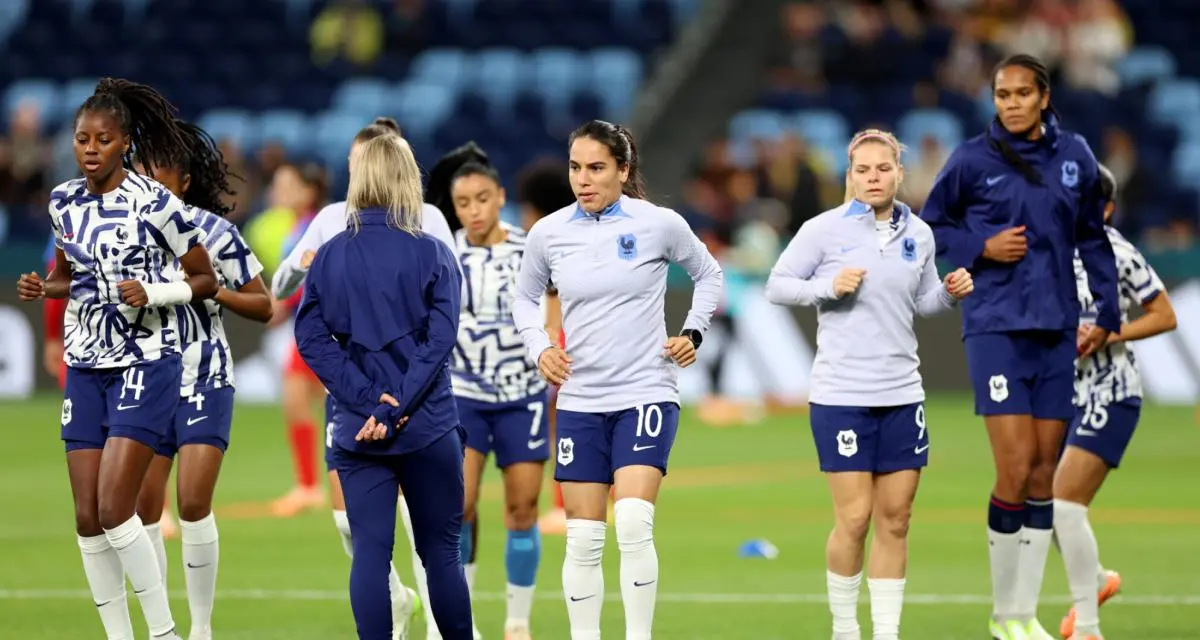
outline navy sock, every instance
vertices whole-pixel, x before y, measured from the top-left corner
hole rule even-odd
[[[1026,505],[1008,503],[993,496],[990,499],[988,515],[988,525],[990,529],[998,533],[1007,534],[1017,533],[1025,525],[1026,515]]]
[[[1025,503],[1025,517],[1024,526],[1031,529],[1036,529],[1049,530],[1053,528],[1053,500],[1049,498],[1042,499],[1036,498],[1028,498]]]

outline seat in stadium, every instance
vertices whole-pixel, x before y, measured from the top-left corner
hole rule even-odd
[[[61,90],[60,101],[61,108],[55,115],[56,121],[69,122],[79,107],[93,94],[98,83],[98,78],[75,78],[64,83]]]
[[[631,109],[633,100],[643,78],[643,63],[640,57],[631,50],[616,48],[601,48],[592,51],[585,62],[591,70],[590,86],[606,87],[600,97],[604,100],[607,116],[615,120],[624,120]]]
[[[1147,106],[1148,114],[1152,121],[1159,124],[1175,124],[1184,119],[1197,117],[1200,112],[1200,81],[1189,78],[1176,78],[1159,82],[1151,92]]]
[[[221,109],[210,110],[202,115],[197,121],[197,125],[207,131],[212,138],[219,143],[223,141],[230,141],[241,149],[252,149],[257,143],[255,118],[249,111],[241,109]]]
[[[335,89],[331,104],[332,109],[342,112],[357,115],[368,120],[382,113],[390,111],[393,107],[391,103],[393,90],[389,83],[377,78],[359,77],[345,80]]]
[[[740,112],[730,121],[729,130],[730,138],[736,141],[765,140],[776,140],[782,138],[787,128],[782,115],[776,111],[755,109]]]
[[[410,72],[412,81],[440,84],[457,89],[461,87],[467,79],[468,73],[467,56],[463,51],[451,49],[430,49],[422,52],[414,59]]]
[[[958,118],[951,112],[940,109],[915,109],[902,116],[897,125],[897,134],[900,140],[911,149],[915,149],[925,137],[932,137],[938,140],[941,146],[946,149],[953,149],[961,143],[963,137],[962,124]]]
[[[329,165],[338,167],[348,157],[349,149],[354,137],[367,122],[357,115],[335,111],[328,111],[314,117],[312,121],[314,131],[312,152]]]
[[[25,22],[29,7],[29,0],[8,0],[4,2],[0,2],[0,46],[5,45],[11,36]]]
[[[448,120],[456,106],[457,91],[444,85],[415,80],[399,84],[394,94],[392,112],[395,113],[402,126],[406,131],[410,130],[421,136],[431,136],[441,124]]]
[[[1122,86],[1131,86],[1143,83],[1149,83],[1175,76],[1177,68],[1176,60],[1170,52],[1160,46],[1141,46],[1133,49],[1115,65]]]
[[[1172,176],[1175,182],[1180,185],[1193,185],[1200,184],[1200,143],[1179,144],[1174,154],[1173,161]]]
[[[532,54],[532,87],[540,92],[549,103],[558,106],[566,106],[574,96],[580,83],[586,80],[587,68],[577,53],[568,49],[558,48],[542,49]]]
[[[477,53],[468,66],[475,76],[463,85],[473,85],[474,91],[485,97],[497,112],[506,112],[529,80],[528,67],[525,55],[519,50],[508,48],[486,49]]]
[[[257,126],[258,132],[258,140],[260,144],[276,142],[281,144],[290,151],[303,154],[309,152],[311,138],[309,130],[309,119],[300,111],[288,109],[268,109],[259,114]],[[363,125],[368,122],[364,118]]]
[[[36,105],[45,120],[55,119],[60,111],[61,98],[61,90],[57,83],[49,80],[29,78],[15,81],[9,86],[4,95],[3,102],[3,116],[6,121],[19,105],[29,103]]]
[[[801,110],[791,118],[789,129],[805,140],[814,147],[824,152],[834,164],[834,170],[838,172],[844,171],[848,164],[845,151],[851,134],[849,125],[844,117],[835,111],[825,109]]]

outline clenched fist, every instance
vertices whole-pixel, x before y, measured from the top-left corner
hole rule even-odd
[[[842,298],[848,295],[855,293],[862,283],[867,270],[860,268],[848,267],[843,269],[836,275],[833,281],[833,287],[834,293],[837,298]]]

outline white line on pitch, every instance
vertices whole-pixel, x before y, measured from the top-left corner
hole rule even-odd
[[[705,593],[659,593],[658,600],[663,602],[703,604],[824,604],[827,600],[825,594]],[[348,599],[347,591],[325,590],[287,590],[223,589],[217,593],[222,600],[343,601]],[[57,600],[86,599],[91,596],[87,590],[73,589],[0,589],[0,600]],[[1200,595],[1122,595],[1113,599],[1109,604],[1132,606],[1200,606]],[[992,602],[991,596],[981,595],[905,594],[905,605],[986,605]],[[489,601],[503,601],[507,595],[499,592],[481,592],[474,595],[475,599]],[[1045,604],[1071,604],[1070,597],[1047,597],[1040,600]],[[541,592],[536,595],[541,600],[561,600],[561,594],[550,592]],[[620,601],[619,593],[610,593],[605,598],[611,601]],[[172,596],[176,598],[184,598],[183,590],[175,589]]]

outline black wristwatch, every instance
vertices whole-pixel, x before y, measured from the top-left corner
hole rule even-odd
[[[703,341],[703,335],[700,331],[693,329],[684,329],[680,334],[680,336],[688,338],[692,343],[694,349],[698,350]]]

